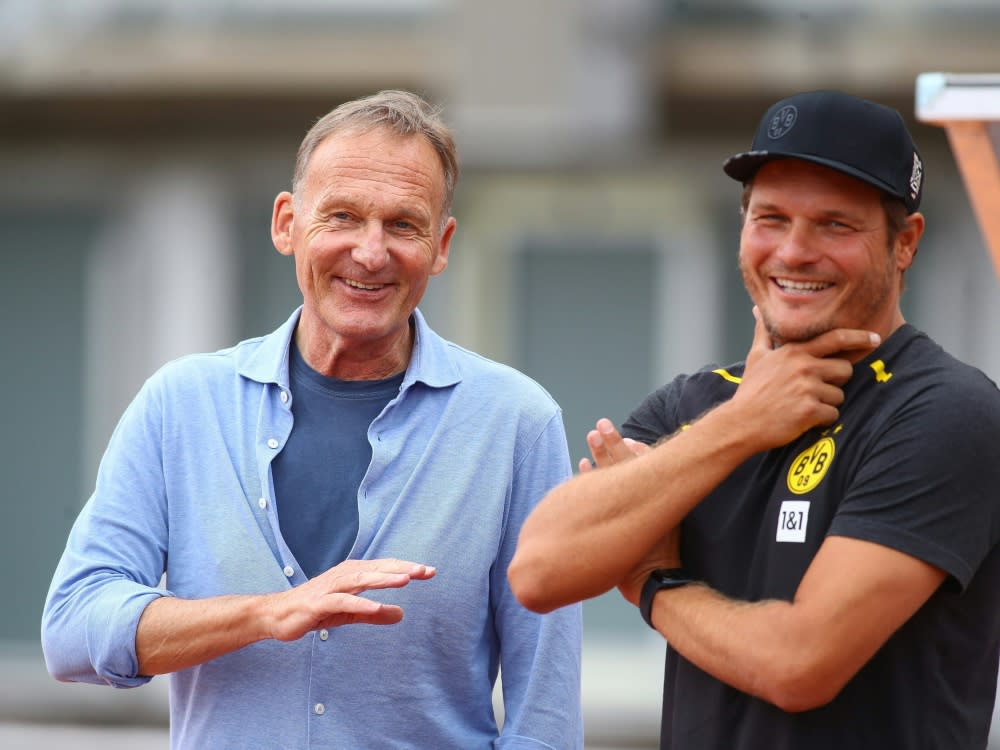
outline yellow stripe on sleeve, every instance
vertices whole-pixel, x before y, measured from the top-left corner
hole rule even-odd
[[[714,370],[713,369],[713,373],[719,375],[724,379],[737,385],[741,383],[742,378],[733,375],[726,370],[722,368]]]

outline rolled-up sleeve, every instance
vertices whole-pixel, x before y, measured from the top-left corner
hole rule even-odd
[[[41,641],[48,671],[59,680],[108,684],[118,687],[135,687],[151,679],[139,675],[135,644],[137,625],[146,606],[153,600],[170,592],[160,586],[165,566],[167,529],[163,475],[159,453],[160,420],[155,387],[147,383],[120,420],[99,467],[95,490],[72,527],[64,552],[55,572],[44,606],[41,627]]]

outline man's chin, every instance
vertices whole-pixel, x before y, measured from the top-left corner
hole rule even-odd
[[[779,325],[771,324],[765,321],[771,340],[775,347],[790,343],[799,343],[811,340],[832,329],[830,325],[825,323],[818,323],[799,325]]]

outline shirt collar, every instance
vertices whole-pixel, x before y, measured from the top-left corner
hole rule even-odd
[[[289,346],[303,307],[299,306],[282,326],[272,333],[245,343],[250,344],[257,342],[257,346],[248,346],[240,345],[236,347],[237,370],[241,376],[260,383],[274,383],[285,389],[289,389]]]
[[[453,345],[442,338],[431,329],[420,311],[416,309],[413,314],[415,333],[414,347],[402,386],[404,390],[418,381],[436,388],[451,386],[461,381],[461,374],[452,356]],[[301,306],[295,310],[284,324],[272,333],[258,339],[256,347],[237,347],[238,372],[243,376],[260,383],[274,383],[285,389],[289,389],[289,351],[292,338],[302,310]]]
[[[413,315],[415,326],[415,340],[412,354],[403,383],[404,390],[415,382],[421,382],[431,387],[440,388],[451,386],[461,381],[461,373],[452,355],[455,345],[447,341],[434,332],[428,324],[419,309],[415,309]]]

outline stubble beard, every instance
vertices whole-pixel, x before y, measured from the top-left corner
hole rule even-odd
[[[766,306],[753,297],[753,281],[763,279],[764,284],[770,284],[769,274],[760,276],[753,274],[745,267],[741,260],[739,264],[745,288],[753,301],[757,304],[766,329],[775,348],[787,343],[805,342],[836,328],[857,326],[864,324],[851,322],[843,323],[837,320],[846,310],[842,307],[824,319],[815,320],[793,328],[780,326],[768,316]],[[846,311],[852,321],[865,321],[873,319],[884,309],[896,281],[895,276],[894,252],[891,251],[881,274],[873,272],[865,276],[861,284],[853,293],[850,300],[850,307]]]

